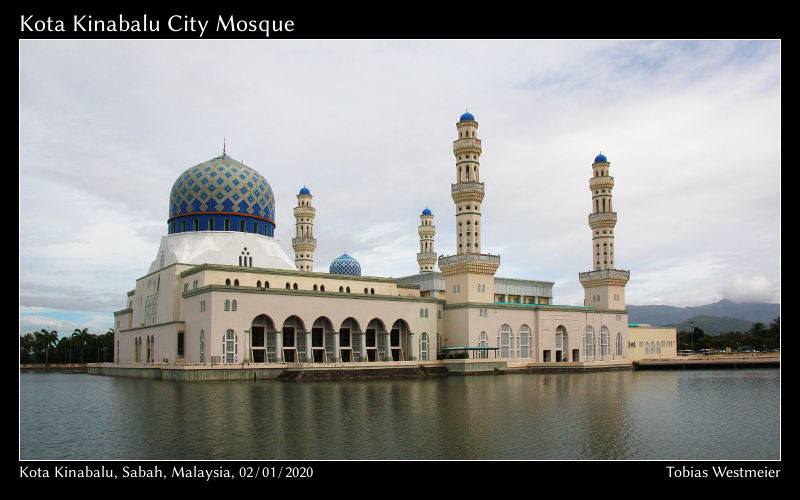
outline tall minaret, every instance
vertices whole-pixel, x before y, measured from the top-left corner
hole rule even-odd
[[[484,197],[484,184],[480,181],[480,155],[482,151],[481,142],[476,135],[478,124],[471,113],[467,112],[461,116],[457,126],[459,137],[453,144],[453,151],[456,158],[456,183],[452,185],[451,190],[452,197],[456,205],[457,254],[467,253],[480,254],[481,233],[480,220],[481,216],[480,205]]]
[[[436,264],[437,258],[434,248],[434,243],[435,227],[433,224],[433,215],[430,209],[425,208],[420,215],[421,223],[418,227],[418,231],[420,238],[420,249],[417,258],[420,268],[420,273],[433,272]]]
[[[292,245],[295,252],[295,264],[298,270],[302,271],[313,272],[313,253],[316,247],[316,240],[313,235],[313,222],[315,215],[315,208],[311,206],[312,196],[308,188],[304,187],[297,194],[298,206],[294,208],[294,215],[296,219],[296,237],[292,239]]]
[[[456,255],[439,257],[439,267],[445,278],[447,302],[494,303],[494,274],[501,263],[498,255],[481,254],[481,236],[482,232],[480,205],[484,197],[484,185],[480,180],[480,155],[482,151],[481,142],[477,137],[478,124],[471,112],[464,112],[456,124],[458,137],[453,144],[453,150],[456,160],[456,183],[451,185],[451,193],[456,209]]]
[[[589,183],[592,196],[592,210],[588,217],[589,225],[592,231],[592,253],[593,271],[579,274],[579,278],[585,290],[585,305],[605,309],[625,309],[624,288],[630,276],[629,271],[617,270],[614,266],[614,230],[617,220],[617,216],[612,207],[612,191],[615,179],[609,175],[610,163],[601,152],[595,159],[592,165],[593,175]]]

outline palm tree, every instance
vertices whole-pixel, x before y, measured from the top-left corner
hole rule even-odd
[[[80,347],[80,363],[83,364],[84,362],[84,357],[83,355],[85,342],[89,335],[88,328],[80,329],[76,328],[73,333],[72,337],[77,340],[78,344]]]
[[[49,363],[49,349],[51,345],[55,345],[58,339],[57,330],[49,331],[43,328],[40,332],[36,332],[35,335],[40,346],[44,348],[45,352],[45,368],[46,370]]]

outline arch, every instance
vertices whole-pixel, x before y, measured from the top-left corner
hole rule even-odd
[[[260,280],[258,280],[256,285],[257,285],[258,288],[261,288],[262,284]]]
[[[600,332],[600,352],[601,358],[609,355],[609,331],[606,326],[602,326]]]
[[[237,300],[233,299],[231,303],[231,311],[237,311]]]
[[[238,362],[238,336],[233,329],[227,329],[223,337],[223,343],[222,350],[224,363],[231,364]]]
[[[239,285],[240,287],[239,281],[240,280],[236,279],[234,281],[234,286],[238,287]]]
[[[226,286],[230,286],[231,285],[231,281],[230,279],[226,279],[225,284]]]
[[[339,292],[342,293],[344,292],[344,287],[342,286],[339,287]]]
[[[560,325],[556,328],[555,339],[555,361],[569,361],[569,346],[567,329],[564,325]]]
[[[616,335],[616,355],[619,356],[623,356],[623,343],[622,336],[620,332],[619,331]]]
[[[291,284],[288,282],[286,282],[285,287],[285,289],[291,289]]]
[[[335,339],[335,331],[331,321],[328,317],[322,316],[316,319],[312,325],[311,332],[311,341],[309,361],[318,362],[334,362],[338,360],[338,354]]]
[[[373,318],[368,324],[364,336],[364,347],[367,361],[379,361],[381,354],[386,355],[386,330],[383,321],[378,318]]]
[[[254,363],[277,362],[276,337],[276,331],[272,318],[265,314],[257,315],[251,322],[250,331],[250,346],[252,353]]]
[[[319,285],[315,284],[313,286],[313,291],[318,291],[318,286]]]
[[[320,285],[320,291],[324,291],[323,292],[325,291],[325,287],[324,285]]]
[[[430,360],[430,351],[429,353],[430,345],[428,335],[425,331],[420,335],[419,348],[420,357],[418,358],[422,361],[426,361]]]
[[[593,328],[589,325],[587,325],[585,330],[583,342],[584,352],[584,359],[592,358],[593,359],[595,355],[594,336],[594,332]]]
[[[305,355],[305,327],[302,319],[295,315],[287,317],[282,326],[282,344],[281,346],[283,359],[287,362],[297,362],[302,359],[298,356],[301,354]]]
[[[506,324],[502,324],[500,328],[498,334],[498,346],[500,349],[500,358],[512,358],[512,352],[511,339],[512,331],[510,325]]]
[[[374,288],[371,288],[370,290],[370,294],[375,294],[375,292]]]
[[[410,350],[409,342],[411,333],[409,325],[404,319],[398,319],[393,324],[389,334],[388,354],[391,360],[396,361],[402,361],[407,360]],[[426,316],[427,318],[427,309]]]
[[[294,291],[295,290],[298,290],[298,283],[294,283],[292,287]]]
[[[479,336],[478,341],[478,347],[489,347],[488,340],[488,336],[486,332],[482,331]],[[488,358],[488,351],[482,350],[478,352],[478,357],[483,359]]]
[[[228,299],[226,299],[224,303],[224,311],[230,311],[231,305],[230,300]]]
[[[523,324],[519,329],[519,358],[528,358],[532,357],[531,348],[531,340],[532,336],[530,327],[526,324]]]
[[[201,363],[205,363],[205,336],[204,331],[205,330],[201,329],[199,335],[199,362]]]
[[[368,288],[364,288],[364,294],[369,294],[369,290]]]
[[[358,321],[351,317],[347,317],[341,324],[339,328],[339,354],[340,360],[344,362],[359,361],[363,360],[362,346],[363,342],[362,335]]]
[[[348,287],[350,286],[346,287],[346,293],[351,293],[350,287]]]

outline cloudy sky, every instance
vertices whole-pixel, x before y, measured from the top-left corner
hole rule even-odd
[[[20,332],[49,327],[68,333],[80,326],[101,333],[113,325],[113,311],[124,308],[126,292],[146,273],[166,229],[169,191],[183,170],[220,154],[226,136],[229,155],[259,171],[270,183],[276,197],[277,237],[290,258],[297,190],[309,186],[317,209],[315,271],[326,272],[331,260],[345,251],[360,261],[364,275],[400,277],[417,272],[418,214],[427,206],[435,215],[437,253],[450,255],[455,250],[454,207],[449,191],[456,174],[452,146],[457,118],[467,109],[476,116],[483,145],[481,175],[487,193],[482,206],[483,252],[502,255],[498,276],[553,281],[556,304],[579,305],[584,297],[577,273],[591,269],[589,177],[593,158],[601,151],[610,159],[617,219],[616,266],[632,271],[626,294],[628,304],[701,305],[722,299],[780,302],[780,43],[776,41],[697,41],[239,40],[112,41],[19,41],[20,179]]]

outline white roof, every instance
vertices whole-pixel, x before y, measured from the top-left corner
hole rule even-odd
[[[205,264],[240,265],[239,257],[245,252],[252,261],[251,267],[290,270],[297,270],[296,266],[283,250],[277,240],[271,237],[246,232],[224,231],[198,231],[196,232],[184,232],[163,236],[155,259],[151,265],[148,274],[175,263],[200,265]]]

